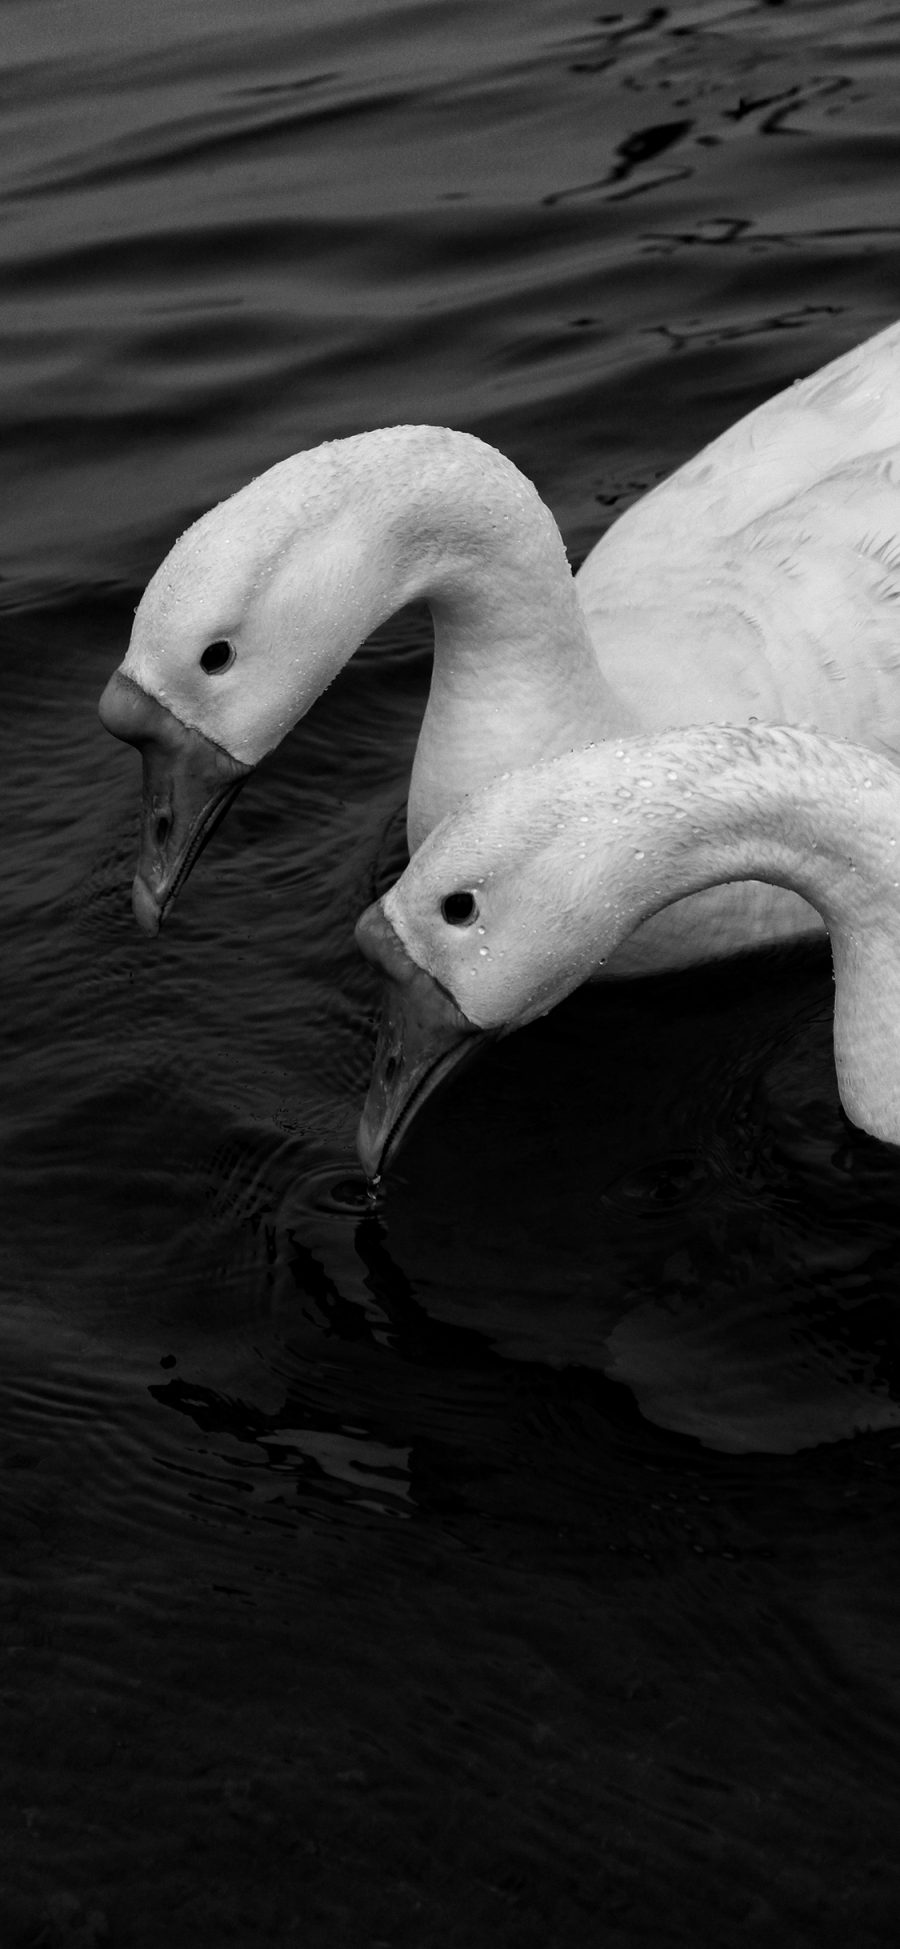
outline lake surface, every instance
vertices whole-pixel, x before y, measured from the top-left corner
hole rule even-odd
[[[899,1912],[900,1155],[855,1133],[839,1112],[830,1054],[831,972],[824,949],[574,998],[546,1022],[509,1040],[426,1111],[377,1208],[366,1208],[352,1142],[371,1057],[375,992],[351,941],[354,917],[401,863],[402,801],[429,678],[428,620],[411,612],[384,628],[246,788],[154,943],[139,937],[130,913],[140,768],[99,729],[95,705],[150,572],[187,521],[285,453],[380,423],[425,420],[468,428],[500,446],[538,483],[577,562],[612,517],[746,409],[888,323],[900,309],[900,13],[870,0],[588,8],[567,0],[329,4],[9,0],[3,9],[2,391],[3,1179],[0,1935],[14,1949],[309,1945],[314,1949],[569,1949],[569,1944],[866,1945],[896,1941]]]

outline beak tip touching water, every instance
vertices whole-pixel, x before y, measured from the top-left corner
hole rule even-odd
[[[384,1165],[387,1160],[387,1139],[382,1140],[381,1133],[368,1124],[364,1112],[359,1124],[357,1132],[356,1146],[358,1158],[367,1181],[370,1185],[381,1176]]]

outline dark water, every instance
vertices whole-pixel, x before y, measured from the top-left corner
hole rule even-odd
[[[3,256],[3,1098],[1,1939],[4,1944],[466,1949],[479,1944],[892,1944],[898,1925],[900,1383],[896,1319],[900,1160],[844,1123],[832,1081],[828,960],[815,953],[574,999],[546,1023],[509,1041],[425,1114],[376,1211],[362,1201],[352,1138],[371,1053],[372,987],[352,948],[352,920],[398,861],[404,787],[428,679],[428,630],[410,614],[361,655],[245,791],[156,944],[137,937],[127,902],[136,831],[137,761],[100,732],[94,708],[144,581],[185,521],[277,457],[322,438],[393,420],[447,421],[499,443],[541,486],[577,559],[613,514],[757,400],[889,322],[900,308],[900,13],[871,1],[590,8],[548,0],[394,5],[13,0],[5,7]]]

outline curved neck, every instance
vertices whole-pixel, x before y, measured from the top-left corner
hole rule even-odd
[[[369,535],[369,548],[383,568],[386,614],[413,596],[427,601],[434,625],[434,661],[430,691],[418,742],[409,795],[409,838],[413,848],[462,797],[506,771],[559,754],[590,739],[624,734],[636,724],[600,671],[558,527],[532,485],[505,457],[470,436],[414,427],[376,436],[394,445],[398,463],[396,485]]]
[[[342,440],[288,460],[262,478],[277,495],[286,534],[272,579],[271,600],[291,649],[290,721],[295,722],[373,629],[416,598],[429,604],[434,626],[435,666],[410,789],[409,829],[412,847],[461,797],[501,773],[597,737],[626,732],[632,722],[599,671],[559,531],[533,486],[505,457],[472,436],[438,427],[391,427]],[[297,604],[304,627],[302,661],[295,654]],[[277,737],[285,730],[283,699]]]
[[[874,1133],[900,1143],[900,777],[897,768],[860,747],[797,730],[766,726],[743,729],[713,727],[627,741],[590,754],[572,754],[572,793],[565,816],[571,873],[572,834],[593,831],[579,867],[578,914],[597,964],[642,922],[676,899],[724,882],[753,878],[793,889],[819,911],[831,936],[835,976],[835,1056],[842,1101],[852,1120]]]

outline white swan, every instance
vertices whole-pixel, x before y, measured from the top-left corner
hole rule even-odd
[[[896,680],[900,553],[900,325],[895,325],[752,413],[619,519],[572,579],[557,526],[529,482],[503,457],[471,436],[431,427],[394,427],[337,441],[283,461],[204,516],[181,537],[151,581],[139,606],[127,655],[105,691],[100,712],[109,730],[144,748],[144,826],[134,897],[138,921],[152,933],[218,816],[254,764],[280,741],[372,629],[413,597],[428,600],[435,628],[434,673],[409,789],[410,849],[467,793],[501,773],[594,740],[705,720],[761,718],[810,724],[873,745],[900,749],[900,688]],[[617,973],[681,965],[818,925],[794,893],[747,885],[718,889],[656,918],[618,957]]]
[[[900,769],[865,749],[819,734],[769,725],[744,728],[706,726],[590,747],[510,775],[475,794],[427,838],[394,888],[363,915],[356,932],[361,948],[387,977],[387,997],[373,1080],[360,1128],[360,1159],[373,1177],[434,1085],[490,1034],[504,1034],[535,1019],[604,967],[621,942],[669,902],[723,881],[758,878],[793,890],[816,907],[831,937],[836,987],[834,1037],[839,1091],[849,1118],[872,1134],[900,1145]]]

